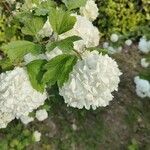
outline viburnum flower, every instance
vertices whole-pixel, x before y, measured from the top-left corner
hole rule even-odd
[[[133,41],[129,39],[125,41],[125,43],[127,46],[131,46],[132,42]]]
[[[74,66],[73,70],[70,74],[68,82],[65,83],[62,88],[58,89],[60,90],[60,95],[64,97],[65,103],[69,104],[67,105],[69,106],[81,109],[84,107],[87,109],[93,108],[94,109],[101,106],[102,106],[106,107],[113,98],[112,92],[118,90],[118,85],[120,81],[119,76],[122,74],[118,68],[118,66],[116,62],[110,57],[108,55],[104,55],[100,54],[96,51],[91,51],[93,52],[87,52],[83,55],[83,59],[78,61],[76,65]]]
[[[43,121],[48,118],[48,114],[46,110],[44,109],[40,109],[42,110],[37,110],[36,113],[36,117],[39,121]]]
[[[99,13],[98,14],[98,9],[97,5],[94,0],[87,0],[86,5],[85,6],[80,8],[80,14],[84,16],[91,21],[93,21],[98,17]]]
[[[149,97],[150,97],[150,85],[149,81],[142,79],[138,76],[137,75],[134,79],[134,81],[136,85],[136,92],[138,96],[142,98]]]
[[[41,133],[38,131],[34,131],[33,136],[35,140],[35,142],[39,142],[41,139]]]
[[[147,68],[150,64],[146,59],[147,58],[142,58],[141,61],[141,66],[145,68]]]
[[[150,41],[146,40],[145,36],[144,38],[143,36],[140,40],[138,47],[141,52],[145,53],[149,53],[150,51]]]
[[[103,48],[108,48],[109,47],[109,43],[108,42],[104,42],[103,44]]]
[[[18,119],[22,117],[22,116],[26,116],[35,109],[36,109],[40,106],[43,105],[47,97],[47,96],[46,92],[42,93],[38,92],[32,87],[30,82],[26,71],[24,68],[16,67],[14,70],[10,71],[8,71],[5,73],[0,74],[0,119],[0,128],[5,128],[9,122],[16,118]]]
[[[117,42],[119,38],[117,34],[112,34],[110,38],[111,41],[113,42]]]
[[[86,18],[82,16],[74,14],[71,15],[74,16],[75,16],[77,20],[72,30],[69,31],[59,36],[60,39],[64,39],[71,36],[75,35],[81,37],[83,42],[83,46],[84,48],[84,44],[87,48],[94,47],[95,47],[99,45],[100,35],[100,34],[97,28]],[[82,41],[77,41],[76,44],[79,42],[80,48],[81,46],[81,42]],[[76,46],[78,47],[77,45]],[[80,50],[81,52],[81,49]]]

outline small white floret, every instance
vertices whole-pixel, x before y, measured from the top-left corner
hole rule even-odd
[[[91,21],[93,21],[98,17],[99,13],[98,14],[98,9],[97,5],[94,0],[87,0],[86,5],[85,6],[80,8],[80,14],[84,16]]]
[[[137,75],[134,79],[134,81],[136,85],[136,92],[138,96],[142,98],[149,97],[150,97],[150,85],[149,81],[142,79],[138,76]]]
[[[117,42],[119,38],[117,34],[112,34],[110,38],[111,41],[113,42]]]
[[[147,68],[150,64],[146,59],[147,58],[142,58],[141,61],[141,66],[145,68]]]
[[[48,114],[46,110],[44,109],[40,109],[42,110],[37,110],[36,113],[36,117],[39,121],[43,121],[48,118]]]
[[[39,142],[41,139],[41,133],[38,131],[34,131],[33,135],[34,137],[35,142]]]
[[[149,53],[150,51],[150,41],[146,40],[145,36],[144,38],[143,36],[140,40],[138,47],[141,52],[145,53]]]
[[[127,46],[131,46],[132,44],[132,40],[129,39],[125,41],[125,43]]]

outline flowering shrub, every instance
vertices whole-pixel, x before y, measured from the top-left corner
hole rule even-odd
[[[65,9],[62,7],[56,7],[56,4],[52,0],[42,1],[35,0],[37,1],[27,1],[16,11],[14,16],[20,23],[22,33],[24,37],[22,40],[16,40],[2,45],[1,49],[6,57],[12,64],[12,69],[1,74],[0,75],[0,81],[1,85],[0,92],[0,104],[5,107],[0,107],[0,127],[3,128],[12,120],[16,118],[21,120],[24,124],[26,124],[34,120],[29,115],[33,110],[44,104],[48,94],[45,89],[56,84],[58,85],[60,92],[68,106],[76,107],[80,109],[84,107],[88,109],[92,108],[95,109],[100,106],[107,106],[112,99],[113,99],[112,92],[118,90],[119,78],[121,74],[115,61],[101,50],[96,48],[99,44],[100,34],[97,28],[90,22],[97,18],[98,14],[98,8],[94,1],[90,0],[87,1],[83,0],[78,0],[78,4],[68,1],[63,1]],[[47,113],[44,109],[36,112],[36,118],[41,121],[47,118]],[[79,14],[75,14],[70,11],[80,7]],[[26,40],[26,37],[30,37],[31,40]],[[96,51],[90,52],[91,48]]]

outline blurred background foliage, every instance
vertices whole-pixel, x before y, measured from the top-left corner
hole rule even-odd
[[[97,2],[99,9],[99,17],[97,21],[97,24],[101,32],[105,36],[109,35],[115,32],[115,33],[119,33],[122,34],[127,37],[137,37],[143,35],[149,36],[150,34],[150,28],[149,30],[150,24],[150,5],[149,0],[97,0]]]

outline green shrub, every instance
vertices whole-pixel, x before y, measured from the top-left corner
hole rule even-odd
[[[99,14],[98,23],[97,21],[100,30],[105,36],[109,35],[115,32],[118,33],[122,34],[128,37],[131,36],[136,36],[140,34],[138,33],[139,34],[136,33],[140,30],[139,28],[144,25],[147,24],[149,17],[149,10],[147,5],[148,1],[149,0],[142,0],[142,2],[135,0],[97,0],[98,5],[99,9]]]

